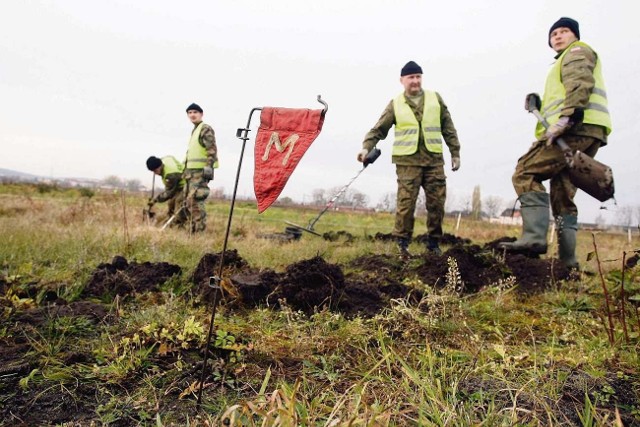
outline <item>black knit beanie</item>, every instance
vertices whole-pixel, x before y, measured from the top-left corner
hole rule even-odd
[[[552,47],[550,39],[551,34],[555,29],[563,27],[571,30],[579,41],[580,38],[579,23],[573,19],[568,17],[562,17],[552,25],[549,31],[548,40],[549,46]]]
[[[190,110],[195,110],[201,113],[203,113],[203,111],[201,107],[197,104],[195,103],[193,103],[189,105],[186,110],[187,112]]]
[[[152,156],[147,159],[146,163],[147,167],[150,171],[153,171],[163,165],[161,159],[154,156]]]
[[[415,74],[423,74],[422,68],[416,63],[413,61],[409,61],[401,70],[401,77],[403,76]]]

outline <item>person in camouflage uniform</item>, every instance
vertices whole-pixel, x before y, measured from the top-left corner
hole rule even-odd
[[[191,232],[203,232],[206,228],[206,217],[205,202],[210,192],[208,184],[214,177],[214,168],[218,167],[217,147],[213,128],[202,121],[203,111],[199,105],[192,103],[186,110],[190,121],[194,124],[189,143],[185,164],[184,177],[186,181],[185,190],[185,201],[186,213]]]
[[[523,221],[522,236],[517,241],[501,244],[507,251],[540,254],[547,253],[547,234],[549,222],[549,204],[556,221],[558,237],[558,252],[560,260],[569,268],[579,268],[575,253],[578,224],[577,219],[578,210],[573,200],[576,193],[576,187],[571,183],[562,151],[554,141],[561,136],[573,151],[579,150],[593,158],[599,148],[606,145],[611,126],[600,59],[595,51],[585,43],[580,41],[579,23],[571,18],[562,17],[550,27],[548,38],[549,46],[557,53],[556,60],[548,75],[542,101],[537,94],[527,95],[537,97],[540,112],[547,120],[550,126],[547,130],[538,122],[536,129],[536,140],[527,152],[518,161],[512,181],[520,202]],[[550,196],[541,182],[550,179]]]
[[[413,234],[415,208],[420,189],[424,189],[426,201],[428,238],[426,250],[440,254],[439,241],[442,236],[442,225],[446,195],[446,181],[442,143],[442,137],[448,146],[452,160],[452,170],[457,171],[460,166],[460,143],[449,111],[441,96],[436,92],[422,89],[422,68],[411,60],[401,70],[400,81],[405,91],[389,102],[375,126],[367,133],[362,144],[363,148],[358,154],[357,159],[361,162],[380,140],[385,139],[391,127],[395,125],[395,138],[392,154],[392,161],[396,166],[397,181],[398,185],[395,226],[392,234],[397,240],[402,256],[408,256],[408,246]]]
[[[156,203],[167,202],[167,218],[177,214],[175,219],[171,223],[172,226],[181,225],[184,221],[185,216],[182,207],[184,199],[184,192],[185,181],[183,178],[184,165],[172,156],[166,156],[161,159],[151,155],[146,162],[147,168],[155,173],[156,175],[161,176],[164,187],[164,191],[157,195],[147,203],[150,210]]]

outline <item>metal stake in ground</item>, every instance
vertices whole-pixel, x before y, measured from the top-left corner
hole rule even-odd
[[[314,227],[323,214],[332,207],[336,201],[369,165],[375,162],[375,161],[381,154],[381,150],[376,148],[375,148],[368,153],[363,162],[363,168],[344,186],[332,197],[322,211],[317,216],[315,219],[311,220],[309,224],[306,228],[289,221],[284,221],[288,224],[300,230],[308,232],[318,236],[320,236],[320,234],[314,231]]]
[[[155,213],[151,211],[151,207],[146,207],[148,208],[143,209],[143,222],[146,218],[146,220],[151,220],[155,215]],[[152,188],[151,197],[149,198],[149,202],[153,201],[154,197],[155,187],[155,180],[156,174],[152,170]]]

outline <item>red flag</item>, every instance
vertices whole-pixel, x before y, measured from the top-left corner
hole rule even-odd
[[[254,189],[257,201],[259,214],[265,211],[279,196],[292,173],[306,151],[321,131],[324,119],[323,110],[296,109],[265,107],[261,111],[261,121],[256,138],[255,151]]]

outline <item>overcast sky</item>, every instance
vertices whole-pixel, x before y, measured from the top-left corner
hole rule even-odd
[[[227,194],[232,191],[241,145],[234,132],[245,125],[252,107],[322,108],[315,100],[319,93],[330,106],[323,130],[298,166],[281,195],[308,202],[314,189],[342,187],[362,168],[355,160],[365,134],[376,122],[389,100],[401,92],[399,70],[409,60],[415,60],[424,69],[423,87],[438,91],[449,107],[460,137],[462,168],[453,174],[446,154],[450,207],[459,207],[480,184],[482,196],[495,195],[512,202],[516,197],[510,181],[517,160],[533,142],[534,117],[524,111],[524,95],[541,91],[554,54],[547,44],[548,27],[561,16],[570,16],[580,22],[581,38],[597,51],[602,61],[614,130],[607,145],[596,156],[614,169],[618,206],[640,206],[639,166],[640,152],[640,28],[632,1],[481,1],[339,0],[199,1],[181,2],[158,0],[64,1],[3,0],[0,4],[0,167],[41,175],[98,178],[114,175],[151,185],[151,174],[144,165],[148,155],[184,157],[191,128],[184,109],[193,101],[204,108],[204,120],[215,128],[221,163],[211,188],[224,187]],[[395,170],[390,160],[392,135],[378,145],[384,155],[352,184],[352,188],[368,195],[373,205],[396,188]],[[609,201],[609,210],[600,210],[600,203],[581,192],[577,199],[583,221],[593,221],[599,213],[609,222],[614,222],[616,207]],[[248,142],[240,178],[239,195],[252,197],[253,139]],[[260,121],[257,114],[251,124],[253,137]]]

